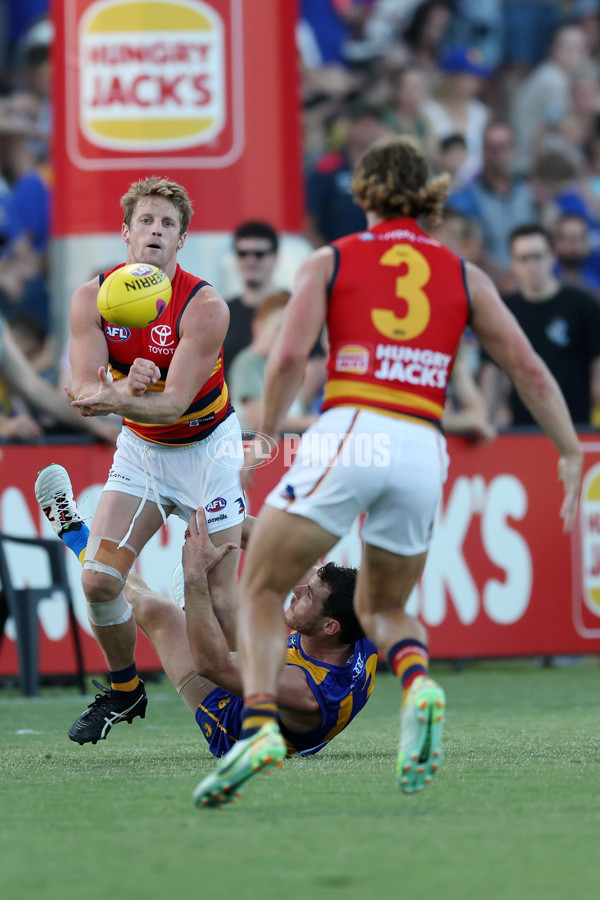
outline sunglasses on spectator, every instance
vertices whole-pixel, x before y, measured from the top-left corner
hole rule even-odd
[[[275,251],[271,250],[248,250],[236,249],[236,256],[242,259],[247,257],[252,256],[258,259],[262,259],[266,256],[271,254]]]
[[[519,256],[515,255],[513,257],[514,261],[518,263],[541,262],[545,260],[549,255],[547,252],[539,252],[537,253],[532,253]]]

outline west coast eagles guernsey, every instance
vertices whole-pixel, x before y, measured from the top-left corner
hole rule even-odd
[[[300,634],[294,631],[287,637],[288,644],[286,664],[301,667],[305,673],[308,683],[320,706],[322,718],[321,724],[313,730],[301,733],[291,732],[279,723],[288,747],[288,755],[311,755],[322,749],[329,741],[343,730],[365,705],[373,689],[377,660],[376,646],[367,638],[357,641],[352,656],[344,666],[330,665],[310,658],[302,651]],[[209,745],[209,749],[214,756],[220,757],[239,739],[243,699],[217,687],[201,703],[196,713],[196,719]]]
[[[353,234],[333,242],[336,265],[330,288],[327,321],[330,345],[327,380],[322,411],[338,406],[349,406],[377,411],[388,415],[407,416],[439,424],[443,413],[446,389],[459,341],[470,316],[470,307],[463,262],[447,248],[421,230],[413,219],[403,218],[383,222],[366,231]]]
[[[178,265],[172,283],[172,298],[166,309],[155,322],[143,328],[135,329],[114,325],[102,318],[102,324],[109,351],[110,370],[116,380],[126,378],[132,363],[138,357],[153,360],[160,369],[160,378],[148,391],[163,391],[170,363],[180,340],[179,330],[182,314],[199,290],[208,283],[184,271]],[[207,437],[233,411],[223,373],[223,353],[222,348],[212,373],[178,421],[171,425],[138,423],[124,418],[123,423],[139,437],[150,442],[167,445],[181,445],[193,443]],[[100,275],[100,285],[111,272],[115,269]]]

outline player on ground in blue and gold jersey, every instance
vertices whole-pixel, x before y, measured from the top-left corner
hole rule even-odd
[[[305,582],[294,586],[291,602],[284,613],[285,623],[293,632],[287,636],[286,664],[282,670],[278,692],[280,728],[287,744],[288,755],[316,753],[344,728],[365,705],[373,687],[377,657],[376,646],[366,638],[353,609],[353,596],[357,571],[353,569],[328,563],[312,571]],[[185,608],[192,665],[178,657],[178,672],[170,672],[160,641],[164,641],[164,629],[153,635],[150,620],[156,597],[133,582],[126,594],[135,607],[142,606],[142,618],[137,620],[153,642],[167,673],[184,700],[193,711],[214,755],[222,756],[240,736],[243,701],[241,676],[235,655],[230,654],[221,628],[212,609],[208,588],[208,571],[228,549],[214,548],[207,536],[203,513],[200,509],[198,519],[192,515],[183,554],[183,570],[185,574]]]

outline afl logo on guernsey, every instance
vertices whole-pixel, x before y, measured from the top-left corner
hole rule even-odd
[[[585,475],[582,488],[580,512],[581,536],[582,581],[582,592],[585,605],[591,612],[600,618],[600,463],[596,463]]]
[[[90,5],[80,20],[75,53],[79,59],[79,124],[85,138],[96,147],[125,152],[143,150],[144,154],[181,149],[211,142],[223,131],[227,116],[227,81],[224,21],[213,6],[201,0],[100,0]]]
[[[115,325],[111,323],[106,323],[104,329],[105,335],[107,339],[116,342],[122,342],[129,339],[131,335],[130,329],[124,326]]]
[[[224,509],[227,505],[227,501],[222,497],[218,497],[209,503],[205,507],[206,511],[210,513],[218,512]]]

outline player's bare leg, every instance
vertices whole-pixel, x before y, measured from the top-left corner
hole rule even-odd
[[[82,577],[82,585],[88,602],[92,628],[105,656],[110,671],[128,666],[134,662],[136,627],[135,619],[126,612],[113,618],[127,617],[126,621],[113,624],[100,624],[93,619],[105,619],[111,622],[111,615],[103,616],[102,604],[112,603],[122,595],[123,586],[133,562],[142,549],[163,524],[161,512],[155,503],[147,501],[137,519],[125,546],[119,549],[119,544],[124,537],[140,504],[139,498],[117,491],[105,491],[101,496],[92,522]],[[169,514],[173,509],[167,508],[164,513]],[[92,608],[98,603],[97,612]]]
[[[337,543],[338,538],[311,520],[264,505],[255,523],[241,578],[238,614],[238,644],[243,675],[245,697],[258,693],[268,693],[275,695],[279,676],[284,663],[286,631],[282,613],[282,605],[288,593],[314,563]]]
[[[441,765],[443,757],[441,743],[445,709],[445,696],[443,690],[428,675],[427,637],[424,627],[404,610],[405,604],[425,565],[426,553],[410,556],[399,556],[371,545],[366,545],[358,575],[355,596],[355,608],[363,629],[388,658],[393,671],[402,680],[403,690],[401,717],[401,733],[397,767],[398,784],[404,793],[419,792],[427,786]]]
[[[165,673],[192,713],[196,713],[198,706],[215,687],[213,683],[196,674],[191,652],[188,643],[184,610],[162,594],[151,590],[138,574],[130,571],[124,591],[127,600],[132,606],[136,622],[152,643]]]
[[[101,692],[68,731],[70,739],[81,744],[104,739],[115,724],[124,721],[131,723],[135,716],[145,717],[147,699],[144,686],[138,676],[135,661],[136,623],[123,592],[123,585],[134,559],[163,522],[159,508],[152,502],[145,502],[124,547],[117,546],[125,536],[140,505],[139,498],[115,491],[105,491],[100,498],[88,540],[82,582],[88,604],[88,613],[93,630],[107,661],[110,679],[110,689],[97,684]]]
[[[238,640],[244,684],[244,705],[241,738],[224,757],[217,770],[202,781],[193,793],[196,806],[218,806],[231,800],[237,790],[255,774],[281,764],[288,750],[277,725],[276,690],[279,676],[285,660],[285,625],[282,613],[283,602],[288,593],[310,567],[337,542],[338,538],[307,519],[264,505],[254,526],[241,580],[238,614]]]

